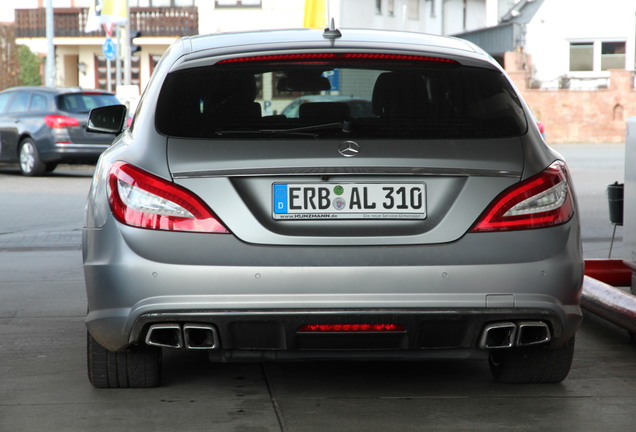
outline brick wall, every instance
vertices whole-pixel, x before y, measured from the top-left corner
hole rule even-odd
[[[636,92],[634,88],[632,71],[622,70],[610,70],[609,88],[596,90],[570,90],[566,89],[550,90],[530,89],[528,85],[530,78],[530,57],[522,53],[511,52],[506,54],[504,61],[506,71],[510,76],[539,121],[545,123],[547,143],[619,143],[625,141],[626,123],[627,117],[636,116]]]

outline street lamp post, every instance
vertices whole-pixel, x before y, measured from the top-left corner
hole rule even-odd
[[[45,67],[45,81],[47,86],[54,87],[56,84],[55,48],[54,43],[54,13],[52,4],[52,0],[46,0],[46,22],[47,52]]]

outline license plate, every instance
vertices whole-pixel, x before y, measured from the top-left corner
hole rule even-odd
[[[310,219],[426,219],[426,190],[424,183],[339,183],[291,184],[273,184],[273,219],[305,220]]]

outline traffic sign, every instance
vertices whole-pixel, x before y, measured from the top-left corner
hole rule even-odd
[[[325,71],[323,74],[329,81],[331,85],[330,91],[339,91],[340,89],[340,85],[339,70],[335,69],[330,71]]]
[[[106,59],[110,60],[114,60],[116,57],[117,51],[117,47],[114,41],[110,38],[106,38],[102,48]]]

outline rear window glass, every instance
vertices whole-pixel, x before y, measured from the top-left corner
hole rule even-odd
[[[297,138],[304,135],[319,138],[419,138],[456,139],[510,137],[525,133],[527,125],[521,104],[507,80],[499,71],[432,61],[282,61],[273,56],[274,60],[264,61],[258,58],[172,72],[165,79],[157,105],[156,127],[164,135],[179,137],[212,138],[240,138],[264,136]]]
[[[98,107],[119,104],[121,104],[115,95],[96,93],[74,93],[70,94],[65,94],[57,97],[58,105],[59,109],[71,113],[87,113],[92,109]]]

